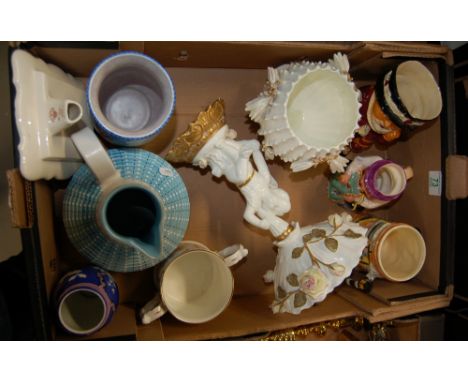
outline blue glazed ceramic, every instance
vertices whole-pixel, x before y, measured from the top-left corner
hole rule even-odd
[[[124,272],[138,271],[155,266],[169,256],[183,239],[189,220],[190,207],[187,190],[181,177],[169,163],[153,153],[139,149],[110,149],[108,155],[117,173],[102,182],[98,181],[88,165],[82,165],[75,173],[66,190],[63,203],[63,220],[67,235],[77,250],[92,263],[111,271]]]
[[[94,266],[89,266],[68,273],[61,278],[56,287],[54,294],[54,300],[58,321],[61,328],[70,333],[78,335],[88,335],[96,332],[111,322],[119,303],[119,293],[117,285],[110,274],[98,267]]]
[[[148,56],[137,52],[127,51],[109,56],[97,65],[90,76],[87,89],[87,99],[90,111],[97,123],[96,129],[103,138],[115,145],[135,147],[143,145],[157,136],[170,119],[175,106],[175,89],[171,78],[165,69],[160,63]]]

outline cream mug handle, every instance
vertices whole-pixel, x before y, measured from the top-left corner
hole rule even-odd
[[[112,161],[96,135],[89,127],[86,127],[71,135],[71,138],[78,151],[97,179],[100,184],[103,185],[111,180],[120,178],[120,173],[114,166]]]
[[[240,244],[236,244],[228,247],[222,250],[217,252],[219,255],[223,257],[225,262],[228,267],[232,267],[233,266],[243,259],[243,258],[247,256],[248,252],[249,251]]]
[[[164,315],[168,311],[164,305],[161,300],[159,292],[155,297],[146,303],[140,311],[140,316],[142,324],[148,324],[158,319]]]

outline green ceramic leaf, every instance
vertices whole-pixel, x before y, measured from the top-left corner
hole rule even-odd
[[[294,307],[297,308],[301,307],[306,304],[307,298],[307,297],[305,293],[301,291],[299,291],[295,293],[294,298]]]
[[[346,237],[351,238],[358,238],[362,237],[362,235],[351,230],[352,229],[347,229],[344,233],[343,235]]]
[[[332,238],[326,238],[325,241],[325,245],[329,251],[330,250],[332,252],[336,252],[338,248],[338,242],[336,239]]]
[[[322,229],[319,229],[315,228],[309,233],[303,236],[303,240],[304,242],[308,242],[314,239],[319,238],[324,238],[326,235],[326,231]]]
[[[296,274],[292,273],[288,275],[287,278],[288,283],[292,286],[295,287],[299,286],[298,278]]]
[[[304,247],[299,247],[295,248],[292,252],[292,258],[296,258],[300,257],[303,251],[304,251]]]
[[[277,287],[277,292],[278,298],[282,299],[283,298],[286,296],[286,293],[284,289],[280,286]]]

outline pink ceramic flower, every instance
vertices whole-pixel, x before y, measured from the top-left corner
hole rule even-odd
[[[329,282],[324,273],[315,267],[311,267],[302,274],[299,278],[299,286],[302,291],[309,296],[313,298],[317,298],[324,294],[329,286]]]

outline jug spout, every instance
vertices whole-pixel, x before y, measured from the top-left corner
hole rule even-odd
[[[160,201],[155,192],[149,189],[146,185],[134,184],[125,184],[113,190],[105,197],[100,216],[104,230],[114,238],[138,250],[139,252],[151,257],[160,257],[162,250],[162,236],[163,210]]]

